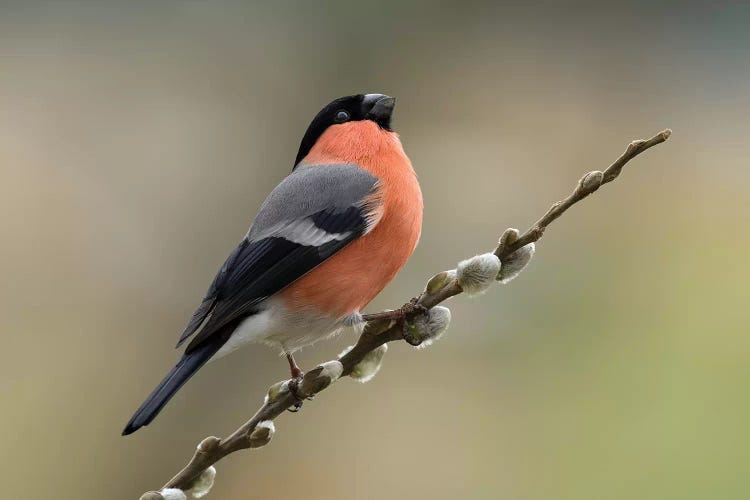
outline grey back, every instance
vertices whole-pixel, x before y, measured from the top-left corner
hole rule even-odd
[[[300,166],[282,181],[270,194],[262,205],[247,235],[250,241],[261,239],[276,228],[288,222],[303,219],[323,210],[345,209],[362,203],[363,199],[374,190],[377,180],[372,174],[354,164],[322,164]]]

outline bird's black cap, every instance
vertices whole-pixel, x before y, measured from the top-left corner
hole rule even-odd
[[[329,126],[353,121],[372,120],[385,130],[391,130],[391,121],[395,102],[395,98],[382,94],[357,94],[336,99],[323,108],[315,117],[310,124],[301,142],[295,162],[295,167],[310,151],[317,140]]]

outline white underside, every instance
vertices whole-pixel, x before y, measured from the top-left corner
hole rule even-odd
[[[293,313],[287,310],[278,299],[267,299],[264,310],[245,319],[235,330],[229,339],[212,359],[218,359],[249,343],[261,343],[278,349],[283,352],[291,353],[318,341],[336,335],[356,322],[357,314],[344,318],[336,318],[318,313],[298,312]]]

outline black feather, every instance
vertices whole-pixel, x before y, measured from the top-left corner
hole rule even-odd
[[[183,331],[176,345],[177,348],[184,343],[204,322],[212,311],[218,299],[218,294],[230,269],[232,269],[236,261],[249,244],[248,239],[243,239],[239,245],[232,252],[226,260],[212,282],[201,303],[193,314],[187,325]]]
[[[133,415],[122,431],[122,435],[128,435],[147,425],[152,421],[175,394],[227,341],[236,327],[236,324],[228,324],[208,342],[203,344],[200,348],[185,354],[177,364],[164,378]]]
[[[336,211],[325,211],[319,212],[310,217],[316,226],[330,233],[340,233],[349,231],[354,227],[363,227],[366,222],[362,208],[358,206],[352,206]]]
[[[187,346],[186,353],[196,350],[226,324],[255,311],[262,300],[276,293],[292,283],[319,265],[339,250],[361,235],[364,230],[363,224],[342,240],[334,240],[319,246],[308,246],[295,243],[280,237],[265,238],[248,246],[248,257],[238,259],[233,269],[227,276],[219,293],[219,299],[206,323]]]

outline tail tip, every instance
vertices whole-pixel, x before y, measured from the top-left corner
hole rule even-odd
[[[142,426],[143,428],[143,424],[135,423],[135,422],[131,420],[125,427],[120,435],[125,436],[129,435],[139,430]]]

